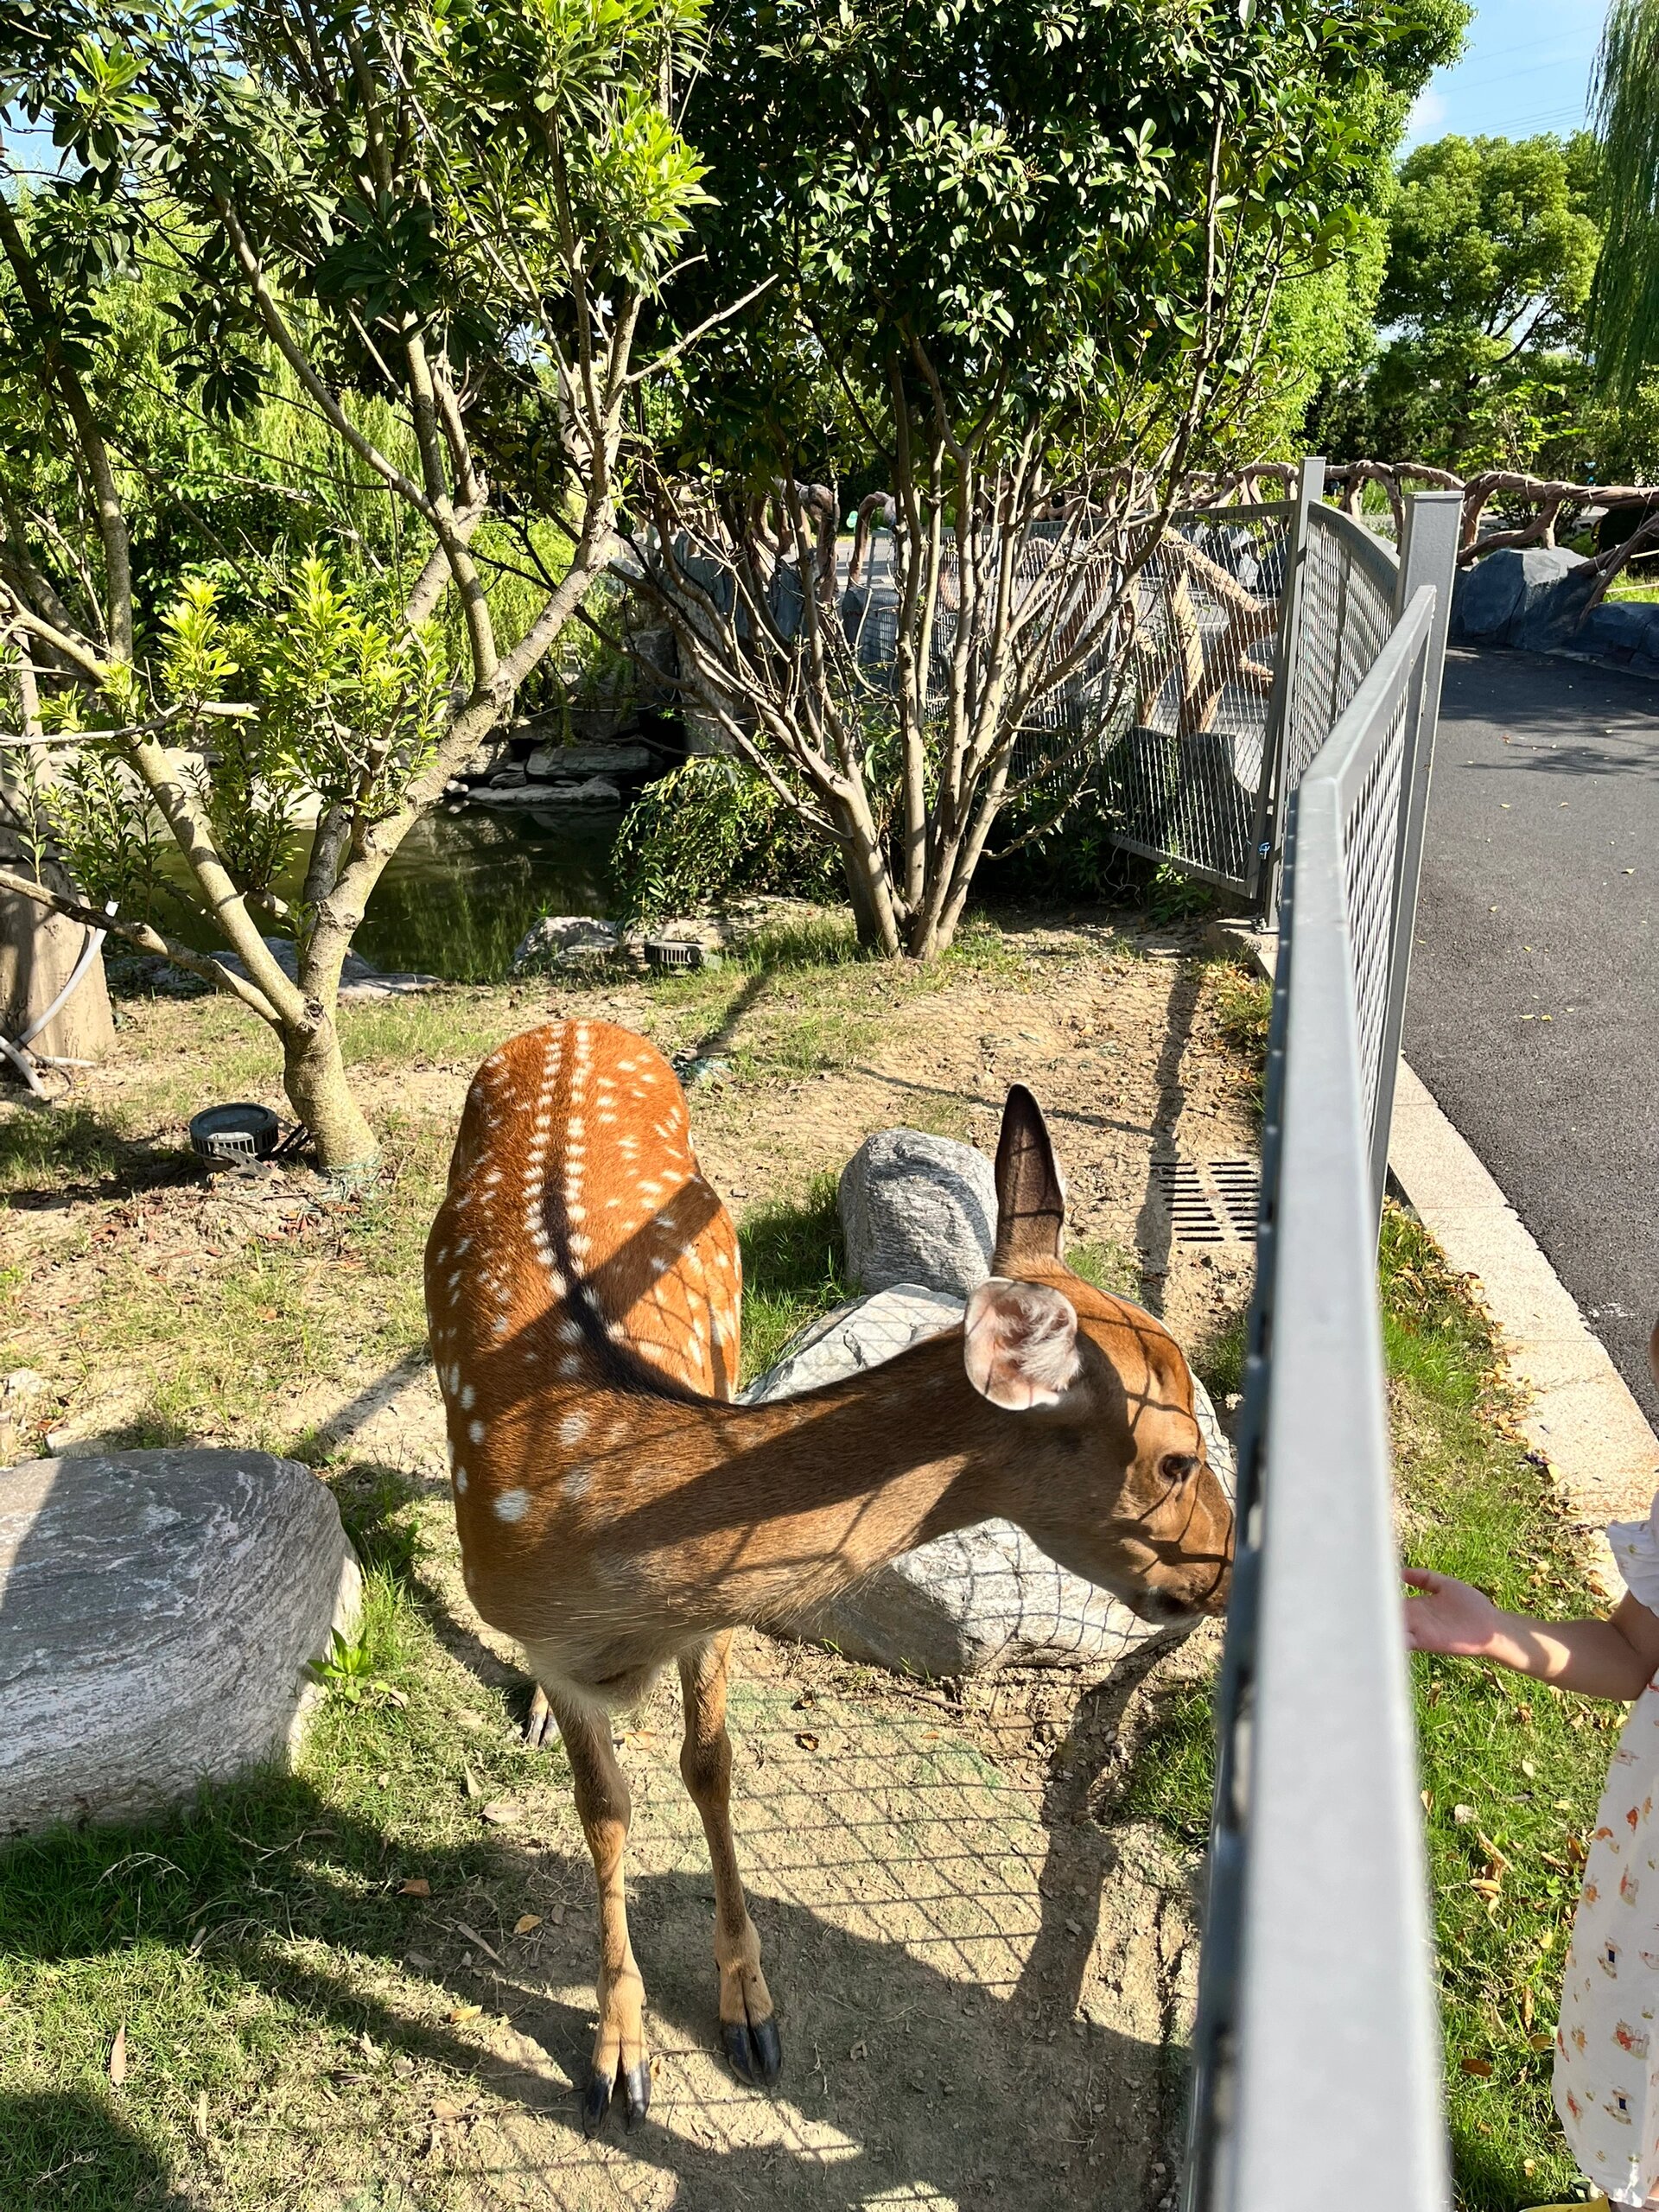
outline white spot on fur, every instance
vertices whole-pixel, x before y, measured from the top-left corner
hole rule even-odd
[[[475,1419],[468,1424],[468,1434],[470,1440],[476,1444],[483,1444],[486,1434],[486,1425],[482,1420]]]
[[[590,1485],[592,1470],[585,1465],[578,1465],[569,1470],[564,1478],[564,1488],[568,1496],[574,1499],[580,1499],[586,1495]]]
[[[453,1478],[454,1488],[457,1494],[464,1494],[467,1485],[467,1472],[463,1465],[456,1462],[454,1468]]]
[[[574,1379],[583,1372],[583,1362],[578,1355],[569,1355],[560,1361],[558,1371],[566,1379]]]
[[[504,1522],[513,1523],[522,1520],[528,1510],[530,1500],[528,1492],[521,1488],[514,1488],[501,1493],[493,1502],[493,1511]]]
[[[581,1441],[587,1433],[590,1425],[588,1414],[578,1410],[569,1412],[563,1415],[559,1422],[558,1433],[561,1443],[568,1446],[573,1446]]]
[[[471,1410],[476,1401],[476,1394],[474,1387],[468,1382],[460,1391],[460,1402],[463,1410]]]

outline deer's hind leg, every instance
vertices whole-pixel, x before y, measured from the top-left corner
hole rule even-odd
[[[680,1757],[681,1773],[702,1821],[711,1860],[716,1903],[715,1949],[720,1980],[719,2005],[723,2048],[734,2070],[745,2080],[772,2082],[781,2072],[781,2046],[773,2006],[760,1966],[760,1945],[745,1902],[730,1822],[731,1747],[725,1723],[731,1633],[728,1631],[689,1647],[678,1656],[684,1707],[684,1734]]]
[[[600,1918],[600,1958],[597,1986],[599,2024],[583,2106],[584,2129],[591,2135],[603,2121],[616,2082],[622,2083],[629,2126],[645,2117],[651,2096],[650,2068],[644,2032],[644,1986],[631,1947],[626,1910],[623,1860],[631,1812],[631,1794],[613,1751],[608,1712],[554,1690],[547,1694],[569,1759],[576,1804],[595,1869]]]

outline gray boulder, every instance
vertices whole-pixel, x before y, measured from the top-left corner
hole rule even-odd
[[[318,1690],[308,1668],[330,1650],[332,1630],[353,1633],[360,1606],[361,1575],[331,1494],[307,1467],[257,1452],[168,1448],[107,1456],[37,1459],[0,1472],[0,1835],[38,1830],[60,1821],[133,1819],[191,1796],[201,1779],[218,1780],[296,1748]]]
[[[814,1635],[851,1657],[903,1672],[953,1677],[1013,1664],[1109,1666],[1150,1639],[1170,1636],[1168,1628],[1141,1621],[1112,1596],[1058,1566],[1014,1523],[998,1519],[952,1533],[902,1555],[831,1602],[818,1617]],[[867,1297],[815,1324],[741,1395],[745,1402],[772,1402],[880,1364],[920,1339],[960,1322],[963,1300],[908,1283]],[[1195,1380],[1196,1403],[1211,1465],[1230,1496],[1235,1486],[1232,1454],[1205,1391]]]
[[[1589,614],[1573,639],[1573,651],[1647,677],[1659,676],[1659,603],[1632,601],[1604,601]]]
[[[1452,632],[1453,643],[1502,645],[1540,652],[1554,651],[1574,644],[1598,579],[1592,563],[1567,548],[1502,548],[1459,572],[1454,588]]]
[[[924,1283],[964,1297],[989,1274],[997,1211],[993,1164],[973,1147],[904,1128],[880,1131],[866,1141],[841,1174],[838,1198],[850,1278],[864,1291],[878,1291],[899,1283]]]
[[[616,950],[620,933],[615,925],[587,916],[546,916],[536,922],[518,945],[511,963],[512,974],[578,969]]]

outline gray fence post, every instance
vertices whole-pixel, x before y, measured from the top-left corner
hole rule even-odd
[[[1263,753],[1254,835],[1253,888],[1260,896],[1263,927],[1277,929],[1282,830],[1288,794],[1282,788],[1282,769],[1300,630],[1310,510],[1323,499],[1325,462],[1322,457],[1305,456],[1300,468],[1287,539],[1274,676],[1263,742]]]
[[[1395,611],[1396,622],[1422,585],[1433,584],[1436,594],[1434,617],[1422,665],[1414,726],[1408,730],[1408,751],[1402,770],[1389,982],[1371,1141],[1371,1177],[1374,1207],[1379,1217],[1385,1184],[1392,1112],[1409,976],[1424,830],[1461,524],[1462,496],[1458,491],[1415,493],[1405,503]]]

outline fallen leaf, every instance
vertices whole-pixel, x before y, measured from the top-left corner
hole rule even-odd
[[[429,1881],[425,1878],[409,1878],[400,1885],[399,1894],[411,1897],[424,1897],[431,1895]]]
[[[409,1695],[391,1686],[382,1684],[381,1694],[388,1702],[399,1708],[407,1708],[410,1703]]]
[[[207,2143],[209,2139],[209,2110],[207,2095],[205,2090],[199,2093],[194,2110],[194,2118],[196,2133],[200,2141]]]
[[[1553,2050],[1556,2039],[1554,2033],[1541,2031],[1529,2037],[1529,2046],[1532,2050],[1541,2053]]]
[[[819,1748],[819,1739],[817,1735],[807,1733],[798,1733],[794,1738],[798,1745],[809,1751],[817,1751]]]
[[[504,1963],[499,1953],[474,1929],[467,1923],[457,1921],[451,1923],[456,1930],[497,1963]]]
[[[483,1796],[483,1788],[468,1764],[463,1764],[463,1770],[465,1793],[469,1800],[478,1800]]]
[[[1433,1802],[1432,1793],[1428,1789],[1423,1789],[1420,1793],[1421,1802],[1426,1812],[1432,1812]]]
[[[1501,1894],[1501,1881],[1489,1878],[1476,1878],[1470,1882],[1469,1886],[1481,1895],[1494,1898]]]
[[[1493,2063],[1489,2059],[1484,2058],[1465,2057],[1460,2062],[1462,2072],[1483,2079],[1490,2077],[1494,2070]]]
[[[486,1821],[494,1825],[508,1826],[518,1823],[523,1818],[522,1808],[508,1801],[494,1800],[481,1806],[481,1816]]]
[[[482,2008],[477,2004],[460,2004],[452,2008],[445,2016],[448,2022],[457,2024],[473,2020],[481,2016]]]
[[[862,2039],[854,2042],[849,2050],[849,2058],[853,2063],[862,2063],[868,2056],[868,2045]]]
[[[1465,1825],[1473,1821],[1477,1816],[1473,1807],[1463,1804],[1455,1804],[1452,1809],[1453,1822],[1459,1825]]]
[[[435,2101],[433,2107],[433,2119],[439,2122],[451,2122],[461,2118],[463,2107],[452,2101],[440,2100]]]
[[[1536,1770],[1535,1764],[1527,1758],[1521,1761],[1521,1770],[1528,1779],[1535,1779]]]
[[[127,2078],[128,2068],[125,2025],[124,2022],[118,2029],[111,2050],[108,2061],[108,2077],[112,2085],[119,2088]]]
[[[1534,2008],[1534,1992],[1529,1985],[1522,1989],[1520,2009],[1523,2028],[1530,2030],[1532,2024]]]
[[[531,1913],[524,1913],[516,1922],[512,1931],[515,1936],[523,1936],[533,1931],[543,1924],[542,1916]]]

